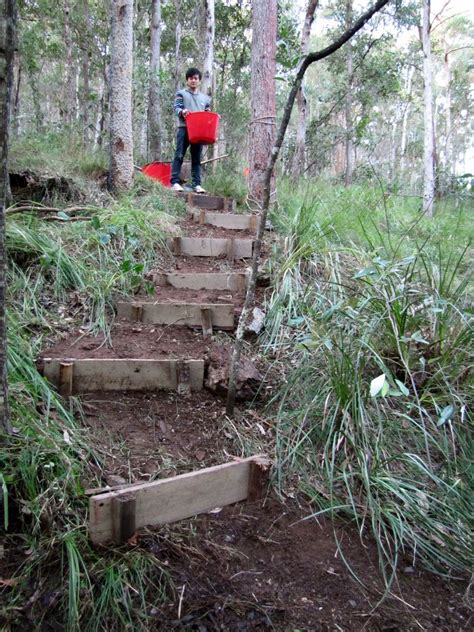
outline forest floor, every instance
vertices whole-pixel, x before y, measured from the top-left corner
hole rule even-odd
[[[125,547],[140,547],[156,556],[167,567],[175,588],[164,601],[148,604],[147,630],[196,630],[200,632],[223,630],[408,631],[414,630],[459,631],[472,629],[472,618],[462,599],[467,587],[461,582],[450,582],[413,566],[408,558],[400,561],[397,577],[386,595],[379,568],[377,547],[370,539],[362,538],[352,525],[311,518],[311,508],[303,498],[289,490],[283,498],[271,488],[264,500],[225,507],[161,529],[144,528],[135,534]],[[261,402],[247,394],[233,420],[226,417],[224,399],[208,388],[185,397],[174,392],[125,392],[105,391],[83,394],[79,399],[90,443],[104,455],[103,483],[113,484],[114,477],[120,477],[128,483],[153,480],[223,463],[257,448],[272,455],[274,439],[272,421]],[[108,338],[73,331],[51,340],[42,357],[73,358],[205,358],[208,372],[213,359],[227,357],[233,339],[223,331],[204,341],[201,331],[187,327],[155,325],[117,320]],[[243,301],[243,292],[202,289],[179,289],[157,286],[153,301],[201,303],[232,303],[237,317]],[[173,268],[177,272],[245,272],[249,261],[176,255]],[[18,613],[18,625],[3,629],[19,629],[27,622],[36,629],[55,630],[61,629],[45,608],[39,622],[29,614],[33,601],[49,602],[45,593],[34,594]],[[181,222],[182,234],[198,237],[251,238],[252,233],[197,225],[187,218]],[[0,586],[13,574],[22,550],[4,549]],[[259,371],[261,361],[248,345],[246,355]]]

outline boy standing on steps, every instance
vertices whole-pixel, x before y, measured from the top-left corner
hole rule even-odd
[[[174,191],[182,191],[184,190],[180,183],[180,175],[182,164],[187,149],[190,145],[191,158],[192,188],[197,193],[207,193],[201,186],[201,162],[202,144],[190,144],[187,131],[185,120],[189,112],[204,111],[210,111],[210,98],[199,91],[200,82],[202,78],[202,74],[199,69],[192,67],[187,70],[186,75],[186,87],[176,93],[174,105],[174,109],[178,119],[176,151],[172,166],[171,184]]]

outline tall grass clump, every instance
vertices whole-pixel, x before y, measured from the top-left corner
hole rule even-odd
[[[460,577],[470,572],[470,547],[469,532],[472,483],[470,443],[471,437],[472,302],[468,262],[470,241],[465,231],[445,235],[427,219],[412,215],[411,231],[405,209],[401,220],[393,209],[388,217],[384,199],[366,215],[366,200],[376,200],[375,192],[366,192],[360,214],[354,207],[346,234],[336,209],[333,224],[318,191],[313,191],[313,201],[303,200],[288,206],[278,219],[284,234],[285,263],[277,273],[277,281],[269,306],[266,347],[291,366],[277,400],[279,415],[277,432],[278,484],[283,485],[286,477],[298,475],[302,488],[314,505],[314,515],[348,516],[355,521],[361,534],[372,533],[387,583],[391,583],[402,555],[421,561],[432,570]]]

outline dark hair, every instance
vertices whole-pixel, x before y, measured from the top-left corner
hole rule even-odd
[[[191,77],[198,75],[200,80],[202,79],[202,75],[201,71],[198,68],[192,67],[186,71],[186,80]]]

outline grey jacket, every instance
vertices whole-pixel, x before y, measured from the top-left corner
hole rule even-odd
[[[187,88],[179,90],[176,94],[174,104],[174,109],[178,119],[178,127],[185,127],[186,123],[181,113],[183,109],[185,109],[191,112],[202,111],[210,111],[211,107],[211,101],[209,97],[201,92],[193,93]]]

